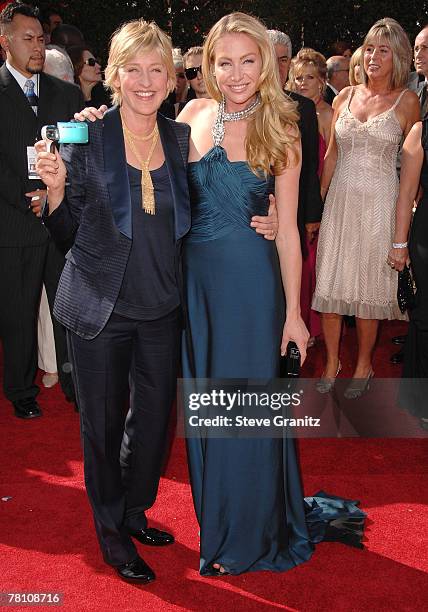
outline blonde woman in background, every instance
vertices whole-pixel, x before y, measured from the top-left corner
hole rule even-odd
[[[325,155],[330,137],[330,132],[333,115],[333,111],[330,105],[324,101],[323,96],[326,84],[327,66],[325,57],[320,53],[308,47],[300,50],[291,63],[288,86],[293,91],[300,93],[313,101],[316,107],[319,138],[319,152],[318,175],[321,176]],[[315,339],[321,332],[320,314],[311,308],[312,299],[315,288],[316,280],[315,270],[316,266],[316,256],[318,240],[318,231],[306,235],[307,256],[303,261],[302,273],[301,304],[302,316],[310,334],[309,346],[315,345]]]
[[[324,155],[330,139],[330,132],[333,115],[330,105],[324,101],[323,96],[326,84],[327,70],[327,65],[325,57],[321,53],[309,48],[302,48],[292,60],[290,69],[288,87],[292,90],[297,92],[311,99],[316,105],[320,138],[323,142],[322,146],[324,153],[320,158],[320,164],[319,171],[321,175],[324,159]]]
[[[359,47],[352,55],[350,60],[349,71],[349,81],[351,86],[355,86],[360,84],[363,82],[363,78],[361,74],[361,63],[363,52],[363,48]]]

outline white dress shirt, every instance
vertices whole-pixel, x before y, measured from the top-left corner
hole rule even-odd
[[[32,80],[34,84],[34,92],[37,97],[39,96],[39,74],[34,74],[28,78],[21,73],[17,70],[6,60],[6,66],[9,71],[18,83],[24,93],[24,88],[27,80]]]

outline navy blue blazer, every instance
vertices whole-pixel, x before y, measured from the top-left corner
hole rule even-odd
[[[54,240],[64,244],[74,239],[73,245],[66,256],[66,263],[58,287],[53,314],[66,328],[86,339],[93,339],[104,328],[113,310],[119,294],[132,243],[132,219],[130,190],[127,171],[124,140],[118,107],[112,107],[105,115],[103,119],[89,124],[89,143],[85,145],[66,145],[61,147],[61,153],[67,168],[67,186],[64,200],[54,212],[43,219]],[[175,218],[176,261],[180,263],[181,241],[190,228],[190,205],[187,178],[187,163],[190,128],[185,124],[177,123],[158,114],[157,122],[170,178]],[[181,269],[177,269],[179,288],[182,293]]]

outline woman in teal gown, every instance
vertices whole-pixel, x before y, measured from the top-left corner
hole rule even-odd
[[[300,316],[299,305],[301,265],[300,245],[296,219],[300,152],[294,103],[285,98],[279,86],[274,55],[264,27],[254,18],[238,13],[223,17],[212,29],[204,46],[203,68],[207,89],[213,99],[199,99],[188,104],[177,120],[188,122],[192,128],[189,164],[189,179],[192,210],[192,228],[186,240],[183,263],[188,313],[188,323],[184,341],[183,378],[274,378],[278,376],[280,353],[284,354],[289,339],[296,342],[304,360],[309,335]],[[188,454],[193,496],[200,529],[201,551],[200,574],[210,575],[260,570],[284,571],[310,558],[314,543],[323,539],[336,539],[339,530],[330,528],[331,518],[340,526],[350,518],[358,531],[364,516],[353,501],[322,495],[304,500],[293,439],[216,439],[200,437],[188,439]],[[262,239],[250,227],[251,216],[267,214],[270,193],[276,193],[279,226],[276,244]],[[288,302],[286,319],[284,291]]]

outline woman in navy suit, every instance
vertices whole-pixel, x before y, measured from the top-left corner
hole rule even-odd
[[[138,555],[133,538],[150,545],[164,545],[174,542],[170,534],[148,527],[145,512],[155,501],[158,486],[170,412],[175,394],[182,321],[179,258],[182,238],[191,226],[186,171],[189,128],[158,115],[158,108],[175,86],[175,73],[169,38],[155,25],[139,20],[124,25],[113,36],[105,79],[113,92],[114,106],[103,119],[90,125],[89,145],[66,145],[62,151],[63,162],[59,154],[39,153],[38,171],[48,187],[49,210],[44,222],[56,240],[75,238],[57,292],[55,316],[67,329],[80,409],[86,485],[94,516],[96,530],[105,561],[113,566],[123,579],[145,583],[155,579],[154,572]]]
[[[157,110],[175,86],[175,71],[169,38],[153,23],[137,20],[124,25],[113,35],[105,81],[113,92],[114,107],[89,126],[89,145],[65,145],[59,154],[46,153],[42,142],[36,145],[39,152],[38,171],[48,188],[49,211],[44,220],[55,240],[74,240],[59,286],[54,312],[56,317],[68,330],[68,338],[80,408],[86,486],[104,559],[126,580],[145,583],[155,579],[154,571],[138,556],[132,537],[145,544],[162,546],[174,542],[170,534],[147,526],[145,511],[155,503],[170,411],[175,394],[182,321],[181,241],[190,228],[190,209],[187,176],[189,126],[164,118]],[[274,237],[270,223],[258,227],[257,231]]]

